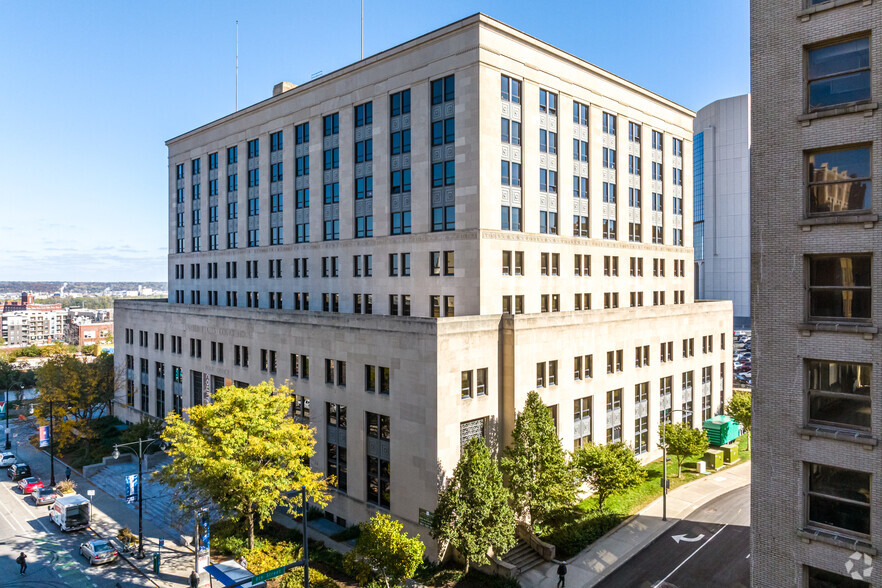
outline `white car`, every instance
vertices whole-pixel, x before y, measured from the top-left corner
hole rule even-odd
[[[8,467],[14,464],[17,460],[15,456],[12,452],[5,451],[0,454],[0,467]]]

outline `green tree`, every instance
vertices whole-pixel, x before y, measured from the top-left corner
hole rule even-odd
[[[665,424],[660,427],[659,434],[659,444],[661,448],[663,437],[667,447],[667,452],[677,458],[678,478],[681,476],[682,462],[689,457],[702,454],[707,450],[709,445],[706,433],[703,429],[694,429],[686,423],[677,423],[675,424]]]
[[[283,506],[293,513],[301,498],[287,495],[305,485],[309,499],[324,507],[329,503],[328,480],[322,473],[310,471],[309,460],[313,456],[315,441],[312,430],[288,417],[291,391],[285,387],[275,389],[271,381],[247,388],[225,387],[216,391],[211,404],[194,406],[187,411],[189,417],[186,421],[175,413],[168,416],[162,438],[172,444],[169,452],[175,459],[156,476],[164,483],[184,489],[184,493],[209,499],[227,514],[246,519],[248,523],[249,549],[254,547],[255,522],[261,525],[270,518],[277,507]]]
[[[35,408],[36,417],[41,424],[48,424],[51,409],[54,422],[53,431],[58,447],[62,450],[73,446],[77,441],[97,438],[90,423],[102,414],[110,414],[118,379],[114,367],[112,354],[104,353],[91,362],[85,363],[70,355],[55,355],[36,371],[36,379],[40,392]]]
[[[368,584],[376,572],[381,576],[387,588],[400,585],[405,580],[412,578],[423,559],[425,548],[418,535],[410,539],[403,531],[403,524],[387,515],[377,512],[370,520],[360,525],[361,533],[353,550],[346,554],[344,561],[346,568],[354,572],[360,585],[364,586]]]
[[[535,391],[530,391],[524,409],[516,417],[511,444],[505,448],[501,462],[502,471],[506,476],[516,512],[526,517],[532,528],[548,519],[553,512],[575,502],[575,488],[574,477],[566,462],[566,456],[556,432],[553,420],[549,410]]]
[[[599,510],[603,513],[603,506],[606,499],[615,494],[636,487],[646,479],[646,473],[639,462],[635,457],[631,448],[621,442],[601,445],[590,443],[574,451],[572,464],[579,480],[591,486],[598,501]]]
[[[751,394],[749,391],[741,390],[735,392],[726,405],[725,410],[726,414],[742,424],[747,435],[747,450],[750,451],[751,408]]]
[[[506,553],[515,543],[515,521],[514,514],[509,505],[510,494],[503,484],[502,475],[482,438],[474,438],[466,444],[450,481],[440,494],[437,508],[433,516],[432,537],[440,541],[448,542],[465,557],[467,573],[471,561],[484,564],[489,563],[486,553],[492,548],[496,554]]]

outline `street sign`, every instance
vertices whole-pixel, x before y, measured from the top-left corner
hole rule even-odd
[[[253,576],[251,583],[252,586],[264,582],[268,579],[274,578],[283,575],[286,569],[286,566],[282,566],[262,573],[257,575]]]
[[[6,401],[4,400],[5,401],[0,401],[0,416],[5,415],[6,411]]]
[[[87,490],[87,496],[89,496],[91,497],[95,495],[95,490],[91,489],[89,490]]]

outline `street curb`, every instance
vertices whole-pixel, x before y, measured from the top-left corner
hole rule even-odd
[[[677,523],[687,518],[711,501],[728,492],[750,485],[750,480],[746,483],[724,489],[720,494],[715,493],[706,497],[699,504],[694,504],[678,518],[669,517],[667,523],[648,535],[649,540],[637,545],[604,569],[597,577],[584,586],[590,588],[598,584],[628,561],[635,555],[649,546]],[[639,518],[642,514],[638,513],[628,518],[602,537],[610,536],[624,526]],[[746,461],[715,472],[706,477],[689,483],[681,487],[706,479],[723,472],[730,471],[731,468],[750,463]],[[593,545],[578,555],[589,553],[593,549]],[[643,509],[647,509],[661,498],[657,498]]]

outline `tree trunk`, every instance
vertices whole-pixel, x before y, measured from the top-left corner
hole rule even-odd
[[[681,476],[682,464],[682,458],[678,456],[678,471],[677,478],[680,478]]]
[[[249,539],[249,549],[254,549],[254,515],[252,511],[247,512]]]
[[[749,429],[748,428],[747,435],[747,450],[748,452],[751,451],[751,434]]]
[[[468,574],[470,565],[470,561],[468,557],[466,557],[465,560],[465,574]]]

